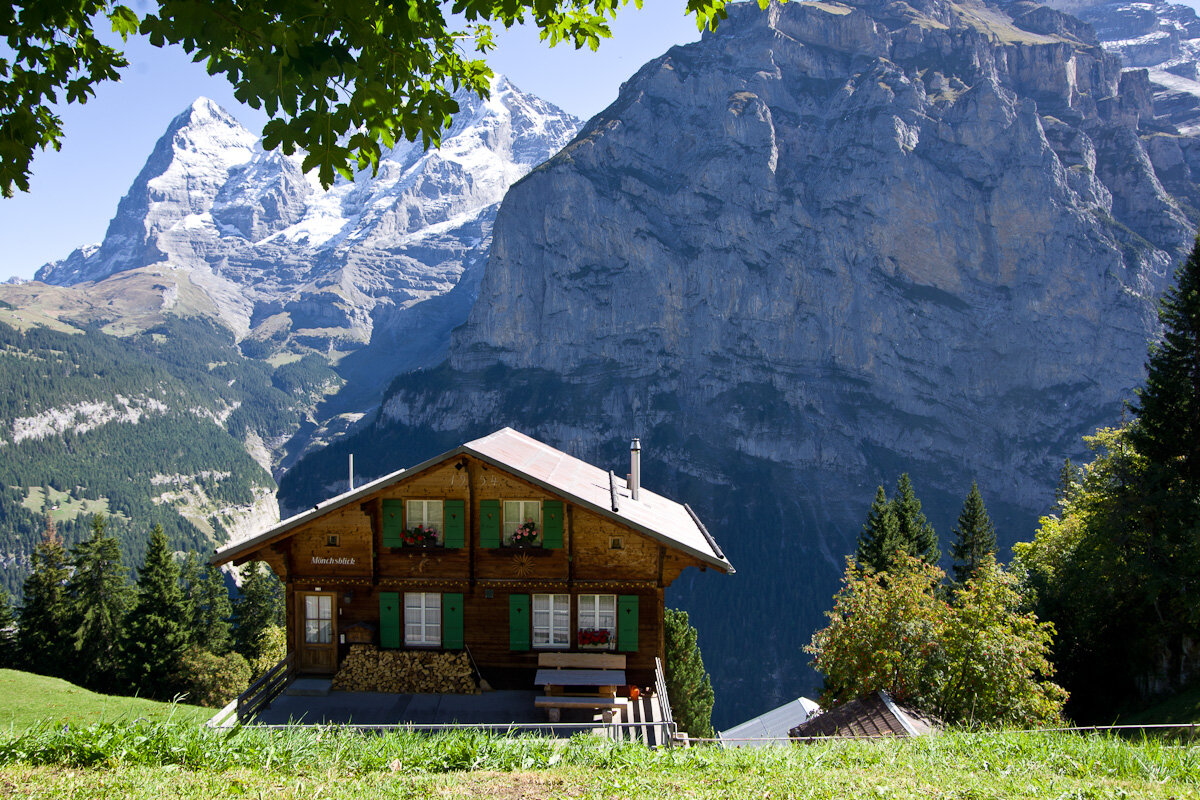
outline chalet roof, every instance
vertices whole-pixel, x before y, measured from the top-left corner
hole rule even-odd
[[[789,735],[793,738],[822,737],[828,736],[837,737],[870,738],[895,736],[906,737],[928,734],[937,728],[936,722],[930,718],[900,706],[883,690],[848,702],[816,716],[790,730]]]
[[[801,697],[719,733],[722,745],[729,747],[760,747],[785,744],[791,729],[821,712],[817,703],[805,697]]]
[[[397,471],[325,501],[249,539],[230,544],[216,551],[213,563],[225,563],[256,550],[311,520],[337,509],[357,502],[415,473],[462,455],[473,456],[613,520],[628,526],[670,547],[688,554],[727,573],[735,572],[733,567],[691,508],[640,487],[638,500],[632,499],[626,480],[507,427],[409,468]]]

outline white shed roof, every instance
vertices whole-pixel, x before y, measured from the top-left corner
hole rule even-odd
[[[223,563],[259,548],[262,544],[330,511],[358,501],[402,479],[407,473],[417,472],[463,454],[472,455],[616,521],[623,523],[648,536],[728,573],[735,571],[715,541],[689,507],[642,488],[636,501],[632,498],[625,480],[508,427],[474,440],[408,469],[395,472],[323,502],[309,510],[283,521],[261,534],[218,550],[213,561]]]
[[[805,697],[801,697],[788,703],[719,733],[723,745],[729,747],[760,747],[789,744],[789,731],[820,712],[819,704]]]

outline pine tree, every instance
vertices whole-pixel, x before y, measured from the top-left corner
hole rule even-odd
[[[57,535],[52,521],[48,519],[45,538],[35,549],[32,558],[31,570],[23,585],[23,596],[18,633],[18,649],[21,666],[38,674],[67,677],[67,669],[72,649],[72,641],[66,632],[70,612],[65,586],[69,573],[66,551]]]
[[[116,688],[120,673],[119,639],[130,600],[130,587],[117,540],[106,534],[106,520],[101,514],[92,517],[92,537],[72,548],[73,573],[67,584],[73,630],[73,682],[101,691],[111,691]]]
[[[0,668],[10,669],[18,666],[17,635],[17,623],[10,596],[6,590],[0,587]]]
[[[705,670],[701,653],[698,644],[698,632],[689,622],[688,613],[679,610],[666,609],[664,617],[665,651],[664,675],[669,699],[674,717],[682,729],[693,737],[709,738],[713,736],[711,717],[714,700],[714,694],[709,675]]]
[[[137,694],[158,698],[169,698],[176,692],[175,679],[187,641],[187,629],[184,621],[185,609],[179,586],[179,571],[173,555],[168,549],[167,540],[160,525],[156,525],[151,534],[144,562],[138,574],[136,603],[128,616],[122,643],[122,653],[127,679]]]
[[[187,640],[189,646],[198,644],[200,640],[203,612],[204,575],[196,553],[189,551],[180,569],[180,590],[185,613]]]
[[[282,626],[285,622],[282,593],[278,579],[258,562],[254,562],[248,566],[239,597],[233,604],[234,648],[253,664],[261,655],[261,643],[263,635],[270,626]]]
[[[994,526],[989,517],[976,483],[974,481],[958,518],[957,526],[953,531],[955,539],[951,547],[951,554],[954,560],[954,573],[956,582],[960,584],[965,583],[989,557],[994,559],[996,548],[996,539]]]
[[[1189,258],[1176,272],[1174,286],[1166,292],[1160,304],[1159,317],[1164,329],[1163,341],[1150,348],[1145,387],[1139,391],[1135,412],[1138,419],[1133,431],[1133,442],[1138,451],[1156,465],[1166,468],[1177,485],[1169,488],[1180,493],[1194,516],[1196,512],[1195,504],[1200,496],[1200,237]]]
[[[936,565],[940,558],[937,535],[921,510],[921,504],[916,495],[908,473],[903,473],[898,480],[896,493],[891,502],[893,512],[896,517],[900,540],[904,548],[909,554],[930,564]]]
[[[1187,676],[1187,640],[1197,638],[1194,588],[1200,579],[1200,238],[1196,241],[1189,259],[1176,270],[1175,283],[1162,298],[1158,315],[1164,330],[1162,341],[1150,348],[1145,387],[1139,391],[1134,410],[1137,417],[1129,432],[1134,449],[1147,461],[1140,497],[1126,525],[1137,559],[1131,559],[1131,571],[1146,576],[1135,584],[1153,614],[1147,614],[1147,626],[1159,636],[1158,645],[1170,653],[1169,681],[1180,686]]]
[[[229,594],[221,570],[210,565],[206,569],[201,601],[201,616],[198,627],[198,644],[208,651],[220,656],[228,654],[233,646],[231,619],[233,615]]]
[[[855,557],[857,564],[862,568],[868,568],[878,572],[885,571],[901,548],[898,523],[892,504],[888,501],[883,486],[879,485],[866,522],[859,536]]]

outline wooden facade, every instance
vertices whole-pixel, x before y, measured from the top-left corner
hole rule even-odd
[[[212,563],[265,561],[286,585],[288,645],[301,672],[333,673],[353,641],[364,641],[364,630],[380,647],[468,650],[483,676],[496,687],[529,685],[540,652],[609,650],[626,654],[630,682],[651,683],[655,657],[664,656],[664,590],[686,567],[732,569],[690,509],[644,491],[641,501],[624,481],[506,428],[496,434],[336,498],[253,539],[219,550]],[[559,459],[556,469],[570,467],[571,480],[544,479],[505,463],[484,445],[497,443],[520,454],[522,447]],[[650,525],[636,520],[630,512],[650,503],[669,524]],[[523,522],[537,533],[525,544],[513,543],[514,528]],[[611,484],[612,505],[596,503],[600,477]],[[683,519],[695,526],[682,541],[667,527],[685,527]],[[414,543],[430,527],[433,541]]]

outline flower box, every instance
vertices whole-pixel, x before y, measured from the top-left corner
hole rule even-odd
[[[579,629],[577,632],[577,643],[580,649],[604,650],[611,649],[614,643],[614,637],[611,631],[605,628],[597,629]]]

